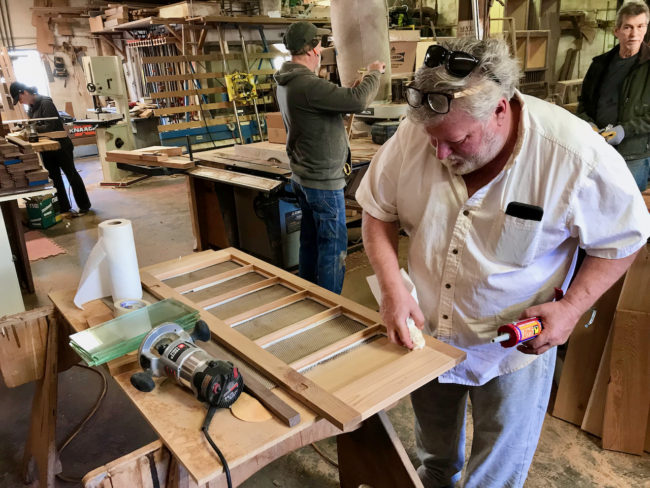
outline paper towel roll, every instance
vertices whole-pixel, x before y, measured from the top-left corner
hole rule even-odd
[[[126,219],[115,219],[105,221],[99,224],[99,240],[91,252],[84,268],[77,293],[73,302],[79,307],[90,300],[112,295],[114,301],[125,299],[142,299],[142,290],[131,222]]]

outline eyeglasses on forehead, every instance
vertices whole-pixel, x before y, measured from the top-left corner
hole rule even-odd
[[[405,91],[407,103],[412,107],[418,109],[426,104],[432,111],[438,114],[445,114],[449,112],[452,100],[471,95],[480,91],[480,86],[475,86],[455,93],[437,92],[427,92],[419,89],[414,86],[406,86]]]

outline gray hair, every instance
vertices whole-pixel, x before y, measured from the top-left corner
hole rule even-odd
[[[444,66],[430,68],[423,66],[416,72],[413,86],[424,92],[437,91],[451,94],[472,88],[477,87],[476,93],[454,99],[449,110],[461,110],[478,120],[483,120],[489,116],[503,97],[509,100],[513,97],[520,78],[520,71],[517,60],[511,55],[508,45],[503,40],[489,39],[481,41],[470,38],[459,38],[440,43],[449,51],[461,51],[471,54],[480,60],[479,64],[467,77],[461,78],[449,74]],[[426,103],[417,109],[409,106],[407,114],[410,120],[428,125],[437,125],[446,117],[432,111]]]
[[[618,11],[617,10],[615,27],[620,28],[623,22],[623,17],[627,16],[630,17],[635,17],[642,14],[645,14],[647,23],[650,19],[650,11],[647,5],[643,2],[633,1],[629,1],[631,2],[624,3]]]

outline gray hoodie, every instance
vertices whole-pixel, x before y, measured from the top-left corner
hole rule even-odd
[[[304,65],[286,61],[274,76],[277,83],[277,97],[287,134],[286,150],[290,160],[294,180],[300,184],[309,188],[325,190],[336,190],[345,187],[344,163],[349,160],[349,148],[343,120],[343,114],[361,111],[371,103],[379,87],[380,71],[371,71],[356,88],[344,88],[318,77]]]

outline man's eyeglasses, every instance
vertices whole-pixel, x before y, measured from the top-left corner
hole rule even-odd
[[[454,99],[470,95],[480,91],[480,86],[476,86],[455,93],[433,92],[425,92],[413,86],[406,86],[405,91],[407,103],[412,107],[417,109],[423,106],[426,102],[432,111],[439,114],[445,114],[449,112],[451,103]]]
[[[461,51],[450,51],[440,45],[431,45],[427,50],[424,60],[424,65],[430,68],[434,68],[443,64],[449,74],[461,78],[468,76],[476,67],[480,63],[479,59],[471,54]]]

